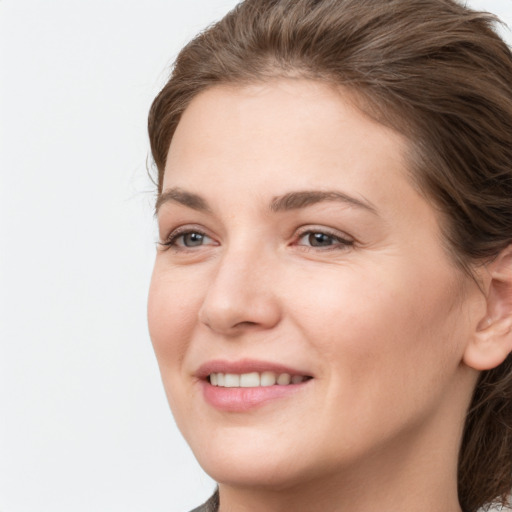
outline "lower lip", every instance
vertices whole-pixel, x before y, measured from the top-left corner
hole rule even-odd
[[[253,409],[275,400],[289,397],[302,390],[312,381],[310,380],[297,384],[281,385],[276,385],[264,387],[241,388],[243,387],[230,388],[215,386],[211,385],[208,381],[202,381],[203,395],[207,403],[219,410],[230,412],[245,412]]]

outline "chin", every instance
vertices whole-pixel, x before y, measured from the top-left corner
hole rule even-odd
[[[219,442],[193,450],[199,463],[206,473],[217,482],[236,487],[242,487],[265,488],[269,490],[281,490],[307,478],[306,474],[312,469],[301,465],[305,459],[300,457],[297,450],[290,450],[288,446],[281,444],[274,438],[273,442],[267,442],[263,444],[249,440],[239,444],[231,442],[225,443]]]
[[[292,465],[285,461],[273,461],[261,456],[256,460],[249,460],[243,457],[243,461],[237,461],[241,457],[236,457],[237,462],[234,461],[232,456],[225,458],[219,456],[212,460],[199,460],[202,467],[208,475],[218,483],[240,488],[266,489],[270,491],[281,491],[294,486],[305,479],[300,468],[295,468],[291,471]]]

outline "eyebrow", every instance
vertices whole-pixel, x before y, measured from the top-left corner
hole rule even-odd
[[[371,212],[377,215],[377,210],[373,204],[364,198],[356,198],[339,191],[312,191],[311,190],[290,192],[273,198],[269,206],[270,212],[281,212],[304,208],[322,202],[340,202],[350,206],[354,206]],[[158,196],[155,207],[155,214],[157,214],[162,205],[168,202],[174,202],[198,211],[209,213],[212,211],[206,200],[198,194],[185,191],[179,188],[173,188],[165,191]]]
[[[274,198],[270,205],[271,211],[276,212],[298,209],[322,202],[341,202],[353,206],[364,209],[377,215],[377,210],[371,202],[362,198],[356,198],[339,191],[298,191],[288,193]]]
[[[205,212],[212,212],[205,199],[195,193],[191,193],[178,188],[172,188],[158,195],[155,207],[155,214],[157,214],[162,205],[168,202],[174,202],[198,211]]]

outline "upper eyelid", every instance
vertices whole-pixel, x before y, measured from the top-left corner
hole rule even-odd
[[[213,238],[211,234],[209,234],[208,230],[200,225],[196,224],[184,224],[176,226],[171,229],[165,229],[166,235],[161,237],[162,239],[167,240],[173,237],[173,235],[178,235],[185,234],[191,232],[196,232]],[[162,231],[162,228],[159,229]]]
[[[197,234],[203,237],[203,238],[207,238],[213,240],[213,238],[211,237],[206,233],[202,231],[198,230],[190,230],[186,229],[186,230],[174,232],[174,233],[170,235],[173,240],[177,240],[191,234]]]
[[[310,226],[304,226],[296,230],[295,237],[301,237],[309,233],[321,233],[325,234],[334,238],[338,238],[344,240],[355,241],[354,237],[343,231],[338,230],[333,228],[330,228],[323,226],[308,225]]]

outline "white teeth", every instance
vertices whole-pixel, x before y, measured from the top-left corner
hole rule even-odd
[[[259,387],[260,385],[260,377],[259,373],[255,372],[251,373],[249,373],[240,375],[240,387]]]
[[[227,387],[240,387],[240,375],[234,374],[225,374],[224,386]]]
[[[279,374],[269,371],[260,372],[254,372],[242,374],[220,373],[213,373],[209,375],[210,385],[229,388],[238,387],[265,387],[272,386],[277,384],[282,386],[292,384],[298,384],[308,379],[301,375],[292,375],[285,373]]]
[[[267,371],[268,372],[263,372],[261,375],[261,386],[273,386],[276,382],[276,377],[275,373]]]
[[[286,385],[290,384],[291,380],[291,376],[289,374],[283,373],[285,374],[280,374],[277,380],[277,384],[280,385]]]

